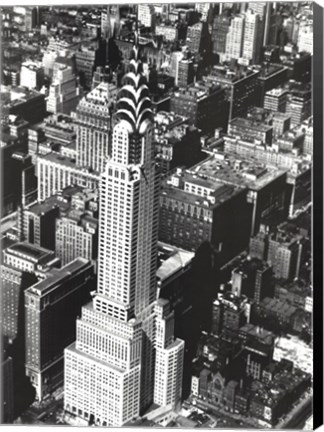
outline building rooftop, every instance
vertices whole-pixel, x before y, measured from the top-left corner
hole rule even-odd
[[[198,195],[170,185],[163,186],[162,196],[165,196],[169,198],[172,198],[195,205],[199,206],[213,209],[219,206],[225,201],[238,193],[242,190],[232,185],[225,185],[218,183],[215,187],[214,183],[215,191],[209,196],[214,198],[214,203],[210,202],[212,201],[206,197]],[[206,187],[210,187],[210,184],[206,184],[203,179],[199,179],[199,181],[195,184],[199,185],[203,185]]]
[[[274,340],[274,334],[271,332],[265,329],[258,326],[256,326],[250,323],[246,324],[240,328],[240,332],[258,339],[258,340],[264,344],[268,345],[272,345],[272,344]]]
[[[288,90],[284,88],[278,87],[276,88],[274,88],[266,92],[265,97],[270,96],[275,97],[279,97],[283,95],[288,94]]]
[[[288,68],[282,65],[274,64],[270,64],[263,68],[262,68],[259,76],[258,79],[266,79],[273,75],[274,75],[288,69]]]
[[[261,305],[267,309],[273,311],[277,314],[285,315],[287,317],[291,316],[296,312],[297,308],[293,306],[291,306],[288,302],[282,301],[278,299],[266,297],[261,301]]]
[[[247,187],[254,190],[260,190],[271,182],[285,174],[286,174],[286,170],[282,170],[274,167],[267,167],[263,164],[241,157],[235,155],[218,152],[196,165],[190,168],[190,172],[195,173],[197,176],[204,177],[229,185],[233,185],[242,188]]]
[[[8,247],[4,252],[22,257],[27,258],[34,262],[37,262],[47,257],[52,259],[54,256],[54,252],[50,250],[44,248],[27,242],[20,242]]]
[[[45,214],[54,208],[60,207],[59,208],[64,211],[69,209],[70,207],[70,203],[59,195],[55,195],[48,198],[44,201],[43,202],[39,202],[31,206],[27,209],[26,208],[26,212],[36,214],[34,215],[40,216]]]
[[[51,162],[56,164],[63,165],[72,169],[76,172],[85,173],[88,175],[92,175],[94,177],[98,177],[98,181],[100,175],[99,173],[91,169],[77,166],[75,160],[67,157],[55,152],[51,152],[51,153],[44,155],[38,155],[38,158],[47,161]]]
[[[251,271],[264,270],[265,270],[271,267],[265,262],[257,258],[251,258],[249,259],[245,259],[240,261],[238,266],[233,269],[233,271],[238,272],[242,272],[247,273]]]
[[[160,266],[157,271],[157,277],[162,283],[182,269],[188,266],[191,262],[195,254],[192,252],[187,251],[183,249],[178,248],[174,248],[174,252],[167,258],[165,260]],[[164,245],[160,243],[159,246]]]
[[[216,78],[219,83],[224,84],[235,84],[242,80],[250,76],[255,75],[255,76],[259,75],[260,71],[254,68],[250,67],[246,68],[247,67],[239,67],[232,69],[228,66],[220,66],[218,65],[213,67],[213,69],[210,75],[211,78]]]
[[[221,303],[226,305],[235,310],[238,310],[242,308],[247,302],[247,297],[243,295],[239,297],[234,294],[231,292],[219,292],[216,300],[212,303],[216,306],[220,304]]]
[[[72,276],[76,274],[85,268],[89,265],[89,261],[83,258],[76,258],[75,260],[69,263],[60,269],[53,268],[48,274],[47,278],[38,282],[26,290],[27,291],[38,296],[42,296],[47,294],[54,289],[55,289],[66,280],[67,280]]]
[[[237,117],[230,121],[231,133],[233,127],[237,127],[242,128],[242,129],[244,133],[244,129],[252,129],[259,132],[263,132],[265,133],[273,129],[272,125],[265,124],[263,121],[258,119],[254,117],[248,118],[241,118]]]

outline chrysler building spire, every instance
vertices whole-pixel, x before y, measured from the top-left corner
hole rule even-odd
[[[149,91],[146,78],[143,72],[143,64],[139,57],[138,36],[138,32],[136,29],[135,34],[135,43],[132,50],[129,70],[123,79],[123,86],[120,91],[117,103],[117,111],[116,116],[118,120],[125,120],[128,124],[131,132],[137,132],[141,134],[145,132],[148,122],[152,121],[153,116],[151,100],[149,96]]]

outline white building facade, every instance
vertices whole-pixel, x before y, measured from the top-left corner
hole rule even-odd
[[[162,386],[162,392],[169,392],[167,398],[159,397],[159,401],[172,400],[178,403],[181,392],[183,341],[174,341],[173,335],[157,349],[156,334],[158,322],[166,318],[158,315],[158,306],[156,280],[159,191],[159,177],[156,171],[152,142],[153,134],[153,116],[142,64],[138,57],[138,48],[134,47],[129,73],[124,77],[124,84],[119,93],[116,116],[117,120],[112,137],[112,154],[101,177],[100,198],[98,267],[98,286],[92,302],[82,309],[82,317],[77,322],[77,341],[65,350],[65,392],[64,407],[66,412],[91,424],[103,426],[121,426],[145,412],[155,399],[155,376],[157,351],[169,348],[174,342],[178,347],[178,355],[174,355],[173,368],[164,362],[168,375],[172,376],[171,393]]]
[[[229,61],[232,59],[239,59],[242,55],[243,41],[244,29],[245,19],[244,15],[238,15],[233,18],[228,34],[226,36],[226,40],[225,59]]]
[[[254,64],[258,62],[260,57],[261,52],[262,36],[262,24],[261,20],[260,15],[256,13],[249,8],[245,15],[245,22],[243,43],[242,56],[243,62],[246,61],[248,65],[250,63]]]

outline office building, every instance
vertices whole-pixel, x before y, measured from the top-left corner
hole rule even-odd
[[[206,22],[199,22],[193,25],[188,26],[186,39],[186,43],[192,55],[196,56],[203,53],[203,52],[207,47],[207,41],[209,37],[208,28]]]
[[[284,113],[286,110],[286,106],[288,98],[288,94],[289,94],[288,90],[283,88],[277,87],[279,88],[274,88],[266,92],[264,96],[264,99],[263,108],[271,110],[275,112],[280,112]]]
[[[24,152],[20,151],[14,151],[10,156],[11,150],[14,150],[14,145],[4,147],[2,152],[4,164],[3,173],[5,181],[4,186],[4,206],[10,206],[12,210],[16,210],[20,206],[25,206],[35,201],[37,196],[37,180],[35,176],[35,168],[31,161],[31,157]]]
[[[58,113],[62,113],[70,115],[71,111],[74,111],[79,101],[82,96],[83,92],[82,88],[78,84],[76,78],[73,73],[71,67],[61,64],[57,64],[56,72],[54,73],[53,80],[49,90],[49,94],[46,107],[48,112],[56,114]]]
[[[159,239],[165,242],[190,251],[196,251],[203,242],[207,241],[211,243],[214,249],[220,253],[220,262],[226,262],[239,253],[248,242],[248,232],[251,221],[250,208],[246,196],[246,190],[227,184],[223,184],[215,179],[204,179],[179,169],[178,172],[169,177],[163,185],[160,200],[160,220]],[[237,218],[239,214],[232,210],[240,207],[240,223]],[[246,230],[241,229],[244,225]]]
[[[52,76],[53,72],[54,65],[58,56],[58,53],[55,51],[46,50],[43,55],[42,61],[42,65],[44,70],[44,75],[47,76]]]
[[[257,303],[265,297],[272,297],[274,293],[274,289],[272,268],[267,263],[256,258],[249,258],[240,262],[238,266],[233,269],[231,275],[232,287],[231,289],[234,294],[239,297],[243,295],[255,300]]]
[[[224,111],[224,106],[225,90],[213,82],[209,82],[205,80],[194,83],[185,88],[180,88],[175,90],[171,98],[171,103],[170,110],[177,114],[189,118],[189,122],[202,130],[203,133],[213,132],[218,127],[224,127],[224,123],[226,122],[226,108]]]
[[[290,232],[284,224],[280,224],[277,229],[271,232],[262,230],[250,240],[250,256],[255,257],[268,262],[272,266],[275,278],[284,279],[288,280],[298,278],[301,265],[303,258],[303,236],[297,232]]]
[[[286,187],[287,175],[286,170],[273,167],[266,168],[263,164],[257,165],[250,157],[242,154],[237,158],[234,148],[227,150],[227,142],[225,145],[225,153],[216,154],[206,159],[190,169],[190,172],[200,178],[206,177],[208,181],[216,181],[222,184],[233,186],[248,190],[246,199],[247,203],[252,205],[253,211],[253,216],[250,220],[250,234],[257,233],[263,218],[268,217],[272,214],[276,214],[283,221],[288,211],[286,207],[287,185]],[[244,212],[245,217],[250,218],[249,209]],[[228,228],[226,232],[231,232],[232,228]],[[225,154],[228,152],[233,154]]]
[[[313,24],[309,24],[305,23],[299,27],[297,44],[299,53],[300,52],[306,52],[311,54],[312,56],[313,52],[313,39],[314,37]]]
[[[250,8],[245,14],[244,32],[242,52],[240,62],[247,65],[259,63],[260,59],[262,43],[262,29],[261,24],[260,15],[254,12]]]
[[[286,107],[286,113],[291,116],[291,122],[292,126],[297,126],[312,115],[312,93],[310,84],[306,86],[299,83],[292,83],[289,87],[289,94]]]
[[[139,4],[138,9],[138,21],[145,27],[149,28],[154,29],[155,23],[156,14],[155,12],[154,5],[148,4]]]
[[[38,246],[47,248],[53,251],[55,250],[55,220],[59,215],[60,209],[55,198],[44,203],[36,203],[29,208],[23,210],[22,234],[23,238],[28,241],[28,242]]]
[[[258,81],[260,89],[260,95],[259,106],[262,107],[264,106],[265,95],[267,95],[270,90],[275,89],[279,86],[283,85],[287,80],[288,72],[288,68],[275,64],[269,64],[261,69],[260,75],[258,77]]]
[[[25,62],[21,65],[20,76],[20,86],[25,87],[29,89],[35,89],[39,90],[41,87],[43,83],[43,72],[42,67],[41,67],[37,64],[29,61]]]
[[[58,193],[70,185],[77,185],[85,188],[94,189],[98,187],[99,179],[100,177],[98,173],[88,168],[77,166],[75,160],[53,152],[43,156],[39,155],[37,159],[38,194],[38,200],[42,201],[49,197]]]
[[[80,257],[92,262],[96,269],[96,264],[98,244],[98,220],[95,216],[97,211],[91,211],[92,207],[97,210],[98,206],[97,198],[94,192],[80,191],[71,197],[71,208],[66,215],[56,219],[55,244],[55,249],[56,255],[61,261],[62,265],[66,265],[78,257]]]
[[[25,25],[26,31],[31,31],[40,24],[40,18],[39,7],[26,7],[25,10]]]
[[[211,4],[209,3],[196,3],[195,5],[195,9],[200,15],[200,20],[203,21],[207,21],[208,14],[211,7]]]
[[[28,153],[31,157],[32,162],[35,166],[36,164],[37,157],[39,145],[44,138],[46,136],[42,127],[38,125],[33,125],[28,127]]]
[[[58,266],[59,262],[52,251],[32,245],[27,242],[17,242],[3,250],[3,262],[1,266],[2,302],[2,308],[1,323],[3,336],[7,337],[9,342],[13,342],[16,338],[23,328],[19,320],[23,319],[23,294],[26,289],[37,281],[36,273],[39,276],[45,273],[54,266]]]
[[[268,38],[266,43],[271,46],[271,45],[275,46],[279,46],[279,37],[281,33],[283,25],[283,17],[277,13],[273,13],[270,17],[269,30]],[[266,33],[265,36],[266,38]]]
[[[77,340],[65,350],[65,394],[64,405],[65,411],[83,420],[85,424],[95,424],[105,426],[121,426],[145,411],[154,401],[156,383],[161,377],[163,367],[169,369],[164,371],[172,380],[171,389],[160,382],[155,395],[159,395],[159,401],[170,400],[176,409],[180,394],[178,387],[182,374],[181,367],[183,346],[180,341],[172,341],[173,337],[168,332],[168,341],[159,339],[163,346],[156,347],[159,340],[155,329],[158,322],[163,330],[165,317],[158,314],[156,299],[156,282],[159,178],[156,171],[152,144],[153,132],[151,102],[146,95],[148,91],[136,43],[130,63],[130,72],[126,74],[117,104],[116,121],[113,131],[112,156],[108,161],[101,179],[101,202],[99,224],[98,286],[93,301],[82,309],[82,317],[77,322]],[[161,392],[170,391],[165,398],[160,398]],[[169,350],[170,356],[161,351]],[[160,364],[156,368],[157,356]],[[178,378],[174,379],[174,370]],[[171,358],[176,361],[171,365]],[[100,349],[97,344],[100,339]]]
[[[103,39],[107,40],[114,36],[118,36],[120,29],[120,18],[119,5],[112,5],[103,8],[101,14],[101,35]]]
[[[156,159],[160,167],[161,176],[166,176],[177,167],[183,166],[188,167],[200,161],[203,157],[201,150],[200,137],[201,135],[198,129],[185,123],[186,118],[178,116],[171,112],[159,111],[155,117],[155,129],[154,144]]]
[[[304,129],[305,131],[305,136],[302,150],[303,154],[308,155],[312,155],[313,153],[313,141],[314,137],[313,130],[313,117],[310,117],[309,119],[303,122],[301,126],[303,131]]]
[[[273,139],[275,140],[279,137],[285,133],[290,130],[290,118],[291,117],[286,114],[280,112],[276,112],[273,116],[272,122],[273,130]]]
[[[168,25],[164,23],[163,23],[156,25],[155,32],[156,36],[160,36],[159,35],[163,36],[166,41],[173,41],[178,40],[178,33],[179,35],[178,27],[175,25]]]
[[[179,64],[184,55],[183,51],[175,51],[171,53],[170,64],[170,76],[174,77],[174,83],[177,87],[178,83],[179,73]]]
[[[103,82],[107,82],[106,83],[110,80],[111,74],[109,66],[104,67],[102,66],[97,66],[96,69],[93,74],[91,90],[92,90],[98,86]]]
[[[261,379],[263,372],[269,365],[272,360],[274,351],[275,337],[273,333],[248,322],[245,326],[241,327],[239,333],[243,343],[243,360],[246,366],[246,374],[257,380]]]
[[[56,248],[56,219],[67,216],[72,207],[79,211],[88,212],[89,217],[97,217],[97,204],[95,198],[92,202],[93,194],[79,186],[68,186],[55,195],[51,195],[42,201],[34,204],[23,210],[21,229],[22,229],[22,237],[26,240],[35,245],[44,246],[54,251]]]
[[[193,83],[195,75],[195,68],[193,58],[183,58],[179,61],[178,65],[177,76],[177,85],[180,87],[186,87],[190,84]]]
[[[90,296],[91,285],[93,280],[93,266],[86,260],[79,258],[60,269],[52,269],[44,280],[38,282],[25,290],[25,326],[26,330],[25,341],[26,350],[25,361],[26,374],[35,388],[37,401],[41,402],[47,395],[63,383],[63,350],[75,339],[75,319],[80,314],[81,306],[87,302]]]
[[[87,88],[91,88],[93,74],[97,66],[103,63],[102,56],[104,59],[104,47],[103,43],[94,43],[81,45],[79,49],[75,53],[75,59],[76,67],[80,81],[81,86]]]
[[[285,132],[280,136],[277,138],[276,143],[280,150],[284,152],[290,152],[292,153],[297,152],[299,155],[302,151],[302,150],[305,138],[305,131],[301,130],[292,129]]]
[[[257,140],[261,143],[271,145],[272,141],[273,131],[273,126],[267,122],[264,118],[259,119],[252,114],[247,118],[243,118],[237,117],[233,119],[229,122],[228,129],[228,135],[232,136],[237,137],[243,140]]]
[[[271,2],[248,2],[248,6],[250,10],[259,15],[260,19],[260,41],[261,45],[265,46],[269,43],[270,31],[270,27],[272,15],[272,11],[273,7]]]
[[[226,52],[226,41],[227,35],[230,29],[231,23],[231,17],[226,14],[216,15],[214,18],[212,28],[212,34],[211,34],[213,46],[213,53],[219,55],[221,61],[223,60]]]
[[[291,279],[298,278],[300,269],[301,260],[303,245],[301,241],[302,236],[293,236],[279,231],[270,235],[268,249],[267,261],[272,265],[275,277],[285,279]]]
[[[22,242],[18,242],[6,248],[3,252],[3,264],[24,272],[37,274],[40,272],[45,272],[53,266],[57,266],[59,261],[55,256],[53,251],[44,248],[37,245],[34,245],[26,241]]]
[[[249,68],[250,69],[242,68],[244,67],[232,69],[225,66],[217,66],[213,68],[210,76],[210,80],[224,88],[225,92],[225,100],[229,102],[229,120],[230,120],[236,117],[245,117],[250,107],[258,106],[259,94],[259,87],[257,78],[260,73],[260,71]]]
[[[155,306],[156,320],[156,361],[154,383],[154,403],[163,406],[173,406],[176,408],[180,408],[182,389],[183,355],[184,357],[184,341],[178,339],[174,340],[174,312],[170,310],[170,305],[168,301],[160,298]]]
[[[36,277],[20,269],[18,269],[11,265],[1,264],[1,274],[2,296],[2,310],[1,319],[2,335],[8,338],[8,340],[11,344],[17,337],[19,328],[19,319],[21,319],[21,313],[22,307],[21,303],[24,290],[37,281]]]
[[[288,75],[289,79],[293,79],[297,82],[307,83],[311,81],[312,67],[312,58],[313,58],[311,54],[307,52],[300,52],[298,53],[294,52],[286,54],[282,58],[282,64],[288,68]]]
[[[229,61],[233,59],[238,59],[242,57],[243,41],[244,33],[245,17],[242,15],[237,15],[232,19],[229,30],[226,36],[226,48],[225,53],[224,60]]]
[[[12,94],[11,99],[9,106],[9,113],[16,115],[22,118],[31,124],[41,122],[44,118],[46,114],[46,104],[45,99],[45,95],[33,90],[28,90],[19,86],[18,88],[15,88],[15,94]]]
[[[91,169],[99,173],[104,171],[105,164],[109,153],[111,122],[111,114],[117,94],[117,89],[113,84],[102,82],[81,99],[76,109],[77,138],[76,143],[76,162],[77,166]]]
[[[236,332],[245,324],[250,321],[250,310],[251,306],[247,297],[242,295],[237,296],[232,293],[219,293],[213,303],[212,314],[212,334],[218,335],[227,330],[231,330]]]

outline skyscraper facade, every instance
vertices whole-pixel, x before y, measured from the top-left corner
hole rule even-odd
[[[231,17],[227,15],[223,14],[224,15],[217,15],[214,17],[212,31],[213,53],[219,55],[221,60],[222,60],[226,51],[226,38],[230,28],[231,22]]]
[[[258,63],[260,55],[261,50],[262,38],[262,31],[261,24],[260,15],[256,13],[249,9],[245,15],[245,20],[244,37],[242,53],[243,61],[254,64]]]
[[[177,390],[182,379],[182,361],[184,347],[182,341],[174,340],[173,334],[159,344],[158,328],[163,320],[169,317],[160,313],[157,300],[156,279],[159,191],[159,177],[156,171],[152,141],[153,135],[153,126],[151,104],[142,65],[138,55],[138,47],[134,46],[130,67],[118,96],[116,118],[112,139],[112,156],[108,161],[101,179],[101,205],[99,219],[99,229],[98,286],[92,302],[83,308],[81,319],[77,320],[77,341],[65,350],[65,411],[88,423],[106,426],[120,426],[137,417],[154,403],[161,404],[170,400],[175,408],[182,392]],[[161,368],[173,378],[167,386],[159,385],[159,391],[155,390],[161,376]],[[166,360],[168,353],[164,350],[175,351],[172,368]],[[166,397],[161,397],[161,392],[168,392]]]
[[[77,124],[77,142],[76,140],[77,155],[76,162],[78,166],[89,168],[97,172],[103,172],[106,159],[108,155],[109,137],[111,120],[110,115],[110,108],[117,91],[115,86],[106,82],[102,82],[82,99],[78,105],[76,110]]]
[[[230,29],[226,36],[226,49],[225,56],[226,60],[237,59],[241,57],[242,53],[243,41],[244,29],[245,19],[243,15],[236,15],[232,20],[231,24]]]
[[[54,114],[59,113],[70,114],[75,108],[79,100],[82,95],[82,88],[79,86],[75,76],[74,75],[71,67],[60,64],[57,64],[57,67],[54,73],[53,77],[53,81],[51,85],[49,90],[49,94],[46,107],[47,111]]]

